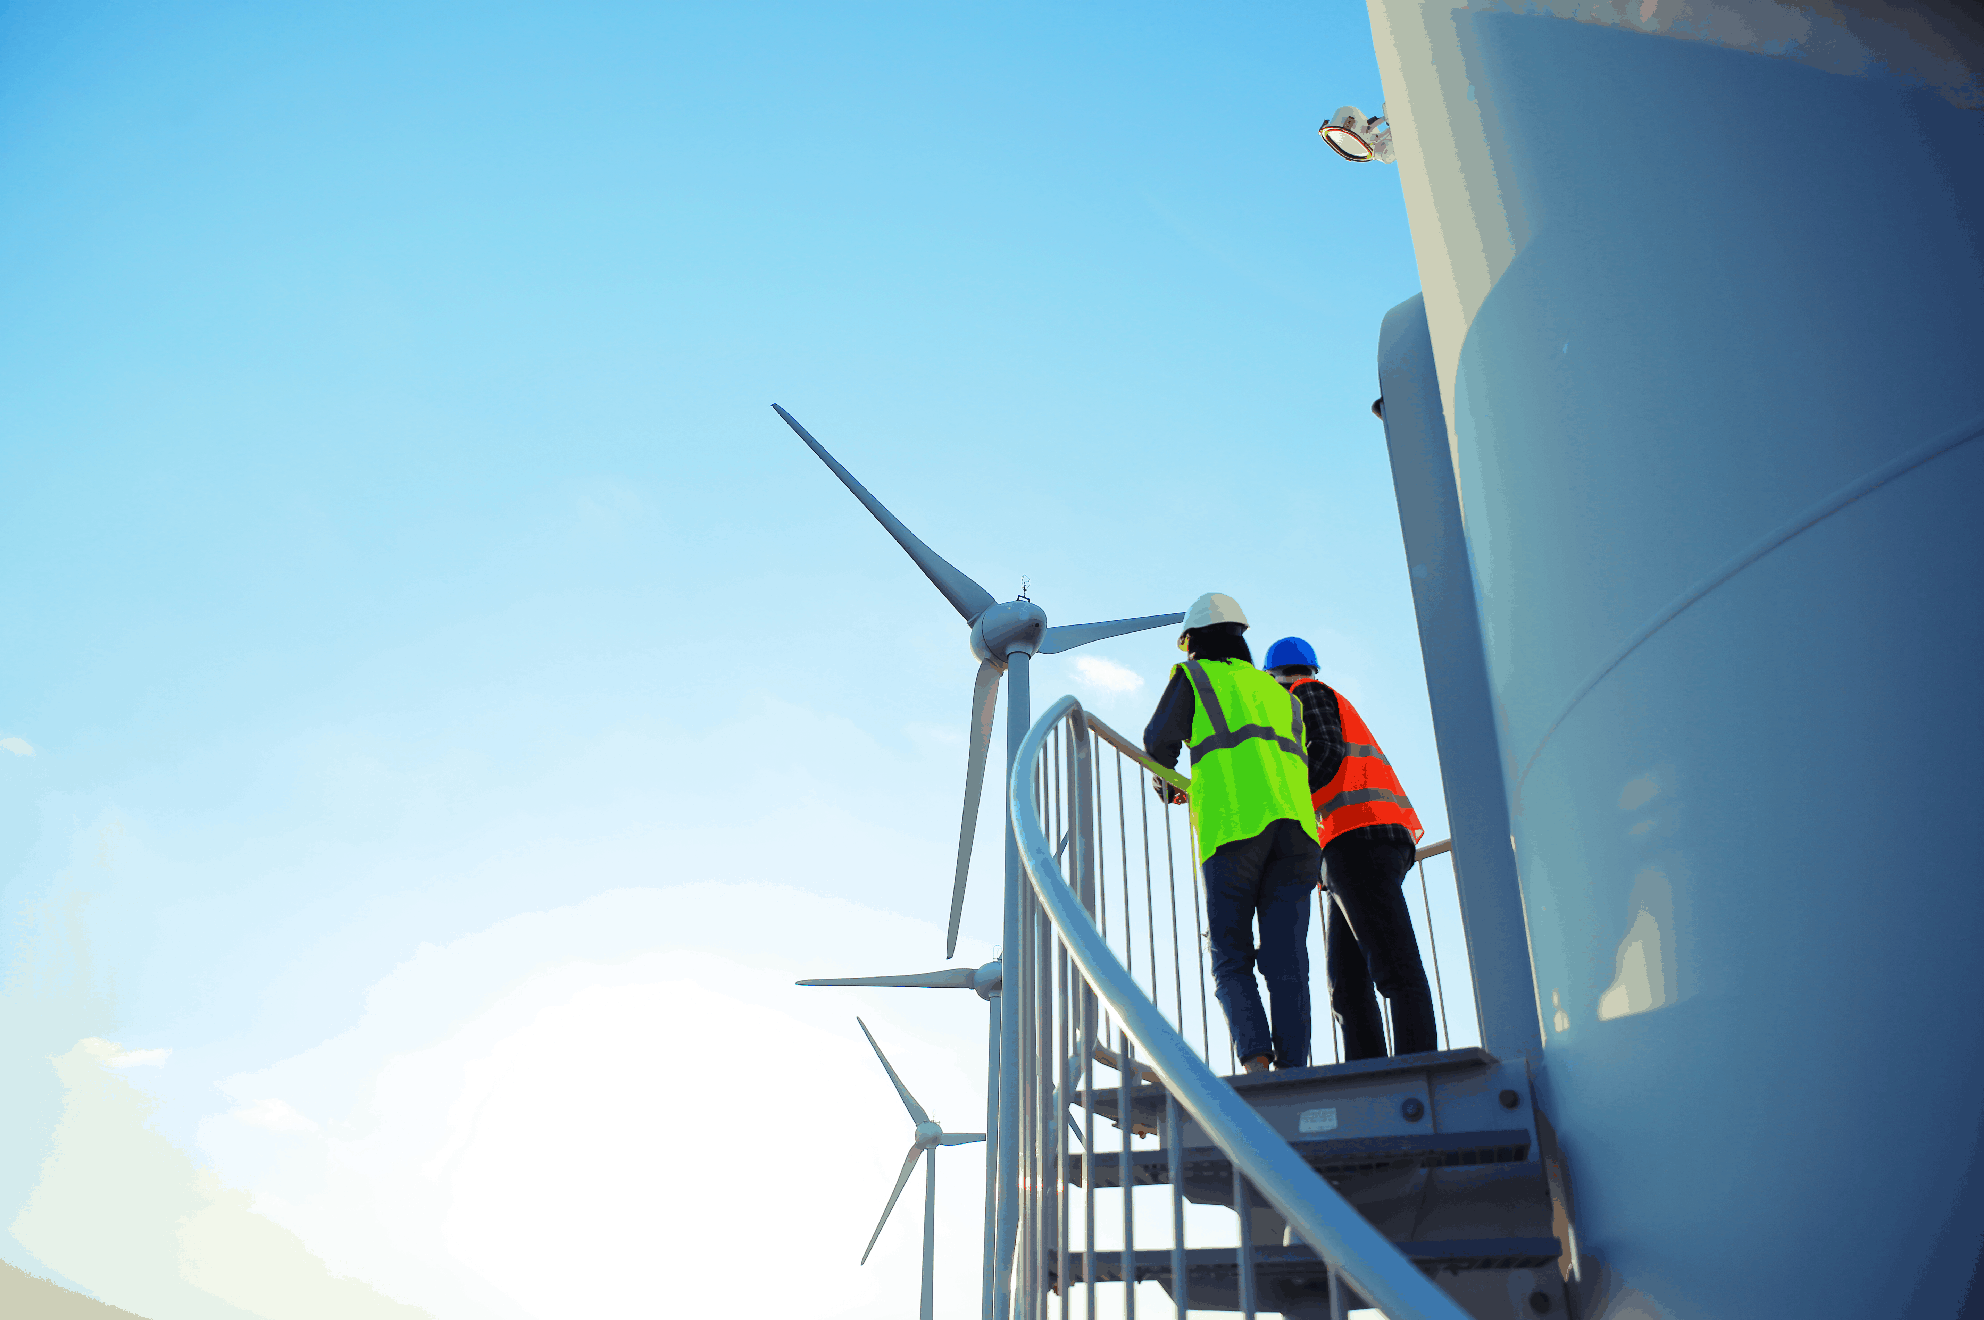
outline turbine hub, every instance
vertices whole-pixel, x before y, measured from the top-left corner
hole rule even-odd
[[[971,627],[971,649],[980,660],[990,660],[1003,665],[1010,654],[1021,653],[1031,656],[1037,651],[1047,627],[1047,616],[1039,606],[1029,601],[1017,600],[993,605],[985,610]]]
[[[973,974],[972,989],[982,999],[988,1001],[1000,993],[1002,985],[1002,961],[995,959],[976,969]]]
[[[944,1134],[940,1124],[934,1121],[926,1121],[915,1126],[915,1145],[927,1149],[936,1145]]]

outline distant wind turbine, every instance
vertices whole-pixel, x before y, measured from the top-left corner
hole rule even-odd
[[[864,1022],[857,1016],[857,1021],[887,1073],[915,1125],[915,1136],[888,1201],[861,1259],[864,1265],[918,1161],[927,1156],[920,1320],[934,1320],[934,1273],[936,1169],[934,1151],[937,1147],[975,1143],[987,1139],[984,1133],[945,1133],[939,1123],[931,1119],[898,1076]]]

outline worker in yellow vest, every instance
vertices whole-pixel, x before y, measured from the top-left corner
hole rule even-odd
[[[1390,763],[1351,702],[1316,676],[1319,668],[1313,647],[1299,637],[1274,641],[1264,656],[1264,669],[1299,700],[1303,708],[1310,789],[1330,900],[1327,928],[1327,969],[1332,1009],[1343,1035],[1346,1060],[1383,1057],[1387,1054],[1383,1023],[1372,988],[1385,995],[1391,1006],[1394,1055],[1432,1051],[1438,1047],[1432,999],[1402,888],[1424,830]]]
[[[1248,1072],[1308,1065],[1311,1023],[1307,939],[1311,895],[1321,880],[1322,851],[1315,836],[1299,702],[1254,664],[1243,634],[1248,622],[1236,601],[1221,593],[1208,593],[1192,603],[1178,643],[1188,656],[1173,672],[1144,736],[1145,751],[1160,764],[1176,767],[1181,751],[1189,747],[1191,783],[1189,802],[1205,884],[1214,980],[1238,1057]],[[1254,977],[1256,966],[1267,986],[1272,1028]],[[1160,796],[1176,801],[1160,780]]]

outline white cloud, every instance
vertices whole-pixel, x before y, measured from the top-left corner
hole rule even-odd
[[[737,1287],[758,1266],[756,1226],[815,1225],[781,1248],[783,1266],[818,1283],[824,1317],[874,1314],[879,1302],[914,1299],[920,1270],[920,1176],[865,1268],[857,1264],[913,1129],[852,1019],[862,1012],[919,1099],[954,1130],[982,1127],[984,1005],[972,994],[794,988],[799,976],[868,974],[940,965],[941,931],[926,923],[774,885],[693,885],[615,891],[550,911],[522,914],[445,945],[426,945],[366,993],[367,1013],[351,1030],[260,1071],[220,1081],[238,1108],[201,1124],[199,1143],[225,1185],[250,1189],[254,1207],[340,1273],[446,1320],[562,1320],[639,1311],[663,1280],[670,1314],[775,1315],[785,1302]],[[946,1150],[940,1175],[939,1316],[977,1314],[982,1149]],[[749,952],[693,947],[735,936],[750,931]],[[957,962],[982,962],[993,950],[966,940]],[[306,1131],[303,1116],[272,1095],[288,1096],[322,1121]]]
[[[126,1051],[109,1056],[104,1059],[105,1066],[118,1069],[137,1067],[159,1067],[164,1065],[172,1052],[168,1047],[155,1049]]]
[[[229,1111],[229,1116],[249,1125],[274,1131],[291,1132],[313,1132],[318,1130],[318,1124],[279,1099],[269,1097]]]
[[[1074,660],[1079,680],[1094,689],[1113,694],[1125,694],[1137,691],[1145,684],[1142,676],[1123,666],[1104,658],[1095,656],[1079,656]]]
[[[11,736],[4,738],[0,738],[0,747],[18,756],[35,756],[35,749],[25,740],[19,737]]]

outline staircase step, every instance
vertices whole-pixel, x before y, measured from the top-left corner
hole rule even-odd
[[[1426,1132],[1403,1136],[1300,1140],[1288,1143],[1310,1166],[1325,1177],[1416,1168],[1453,1167],[1529,1161],[1532,1135],[1524,1128],[1481,1132],[1445,1133]],[[1183,1148],[1179,1157],[1188,1183],[1225,1177],[1230,1183],[1231,1163],[1216,1146]],[[1164,1150],[1138,1150],[1131,1153],[1133,1185],[1169,1184],[1170,1155]],[[1096,1188],[1121,1187],[1121,1160],[1117,1152],[1100,1152],[1093,1157]],[[1069,1177],[1075,1185],[1083,1185],[1083,1156],[1069,1154]]]
[[[1496,1065],[1498,1060],[1486,1050],[1478,1047],[1465,1048],[1257,1073],[1236,1073],[1223,1078],[1241,1092],[1269,1094],[1290,1087],[1322,1082],[1349,1083],[1405,1075],[1472,1070]],[[1161,1116],[1164,1090],[1156,1084],[1139,1084],[1131,1087],[1133,1109],[1141,1121],[1148,1106],[1155,1106],[1154,1112]],[[1120,1088],[1104,1085],[1096,1087],[1096,1111],[1114,1118]],[[1074,1104],[1078,1109],[1082,1092],[1077,1090]]]
[[[1478,1132],[1523,1127],[1533,1149],[1535,1130],[1527,1066],[1521,1059],[1502,1062],[1484,1050],[1474,1047],[1333,1065],[1233,1076],[1224,1080],[1283,1137],[1290,1142],[1400,1137],[1417,1139],[1427,1133]],[[1162,1127],[1167,1095],[1159,1085],[1145,1084],[1128,1089],[1133,1122],[1153,1131]],[[1116,1124],[1124,1093],[1118,1088],[1100,1087],[1070,1096],[1069,1114],[1080,1124],[1085,1102],[1103,1119]],[[1181,1144],[1188,1148],[1209,1143],[1210,1137],[1187,1115],[1182,1116]]]
[[[1406,1242],[1394,1244],[1426,1273],[1536,1269],[1557,1261],[1562,1247],[1555,1237]],[[1288,1246],[1256,1246],[1252,1253],[1258,1310],[1269,1312],[1327,1313],[1329,1273],[1312,1249],[1300,1244]],[[1185,1251],[1189,1305],[1194,1310],[1239,1310],[1237,1248],[1195,1248]],[[1068,1283],[1079,1286],[1092,1266],[1096,1283],[1124,1281],[1124,1252],[1099,1251],[1091,1254],[1069,1253]],[[1157,1282],[1173,1295],[1172,1253],[1162,1249],[1145,1249],[1133,1255],[1136,1280]],[[1360,1309],[1369,1304],[1352,1290],[1345,1288],[1345,1310]],[[1048,1262],[1050,1280],[1055,1280],[1056,1261],[1051,1255]]]

